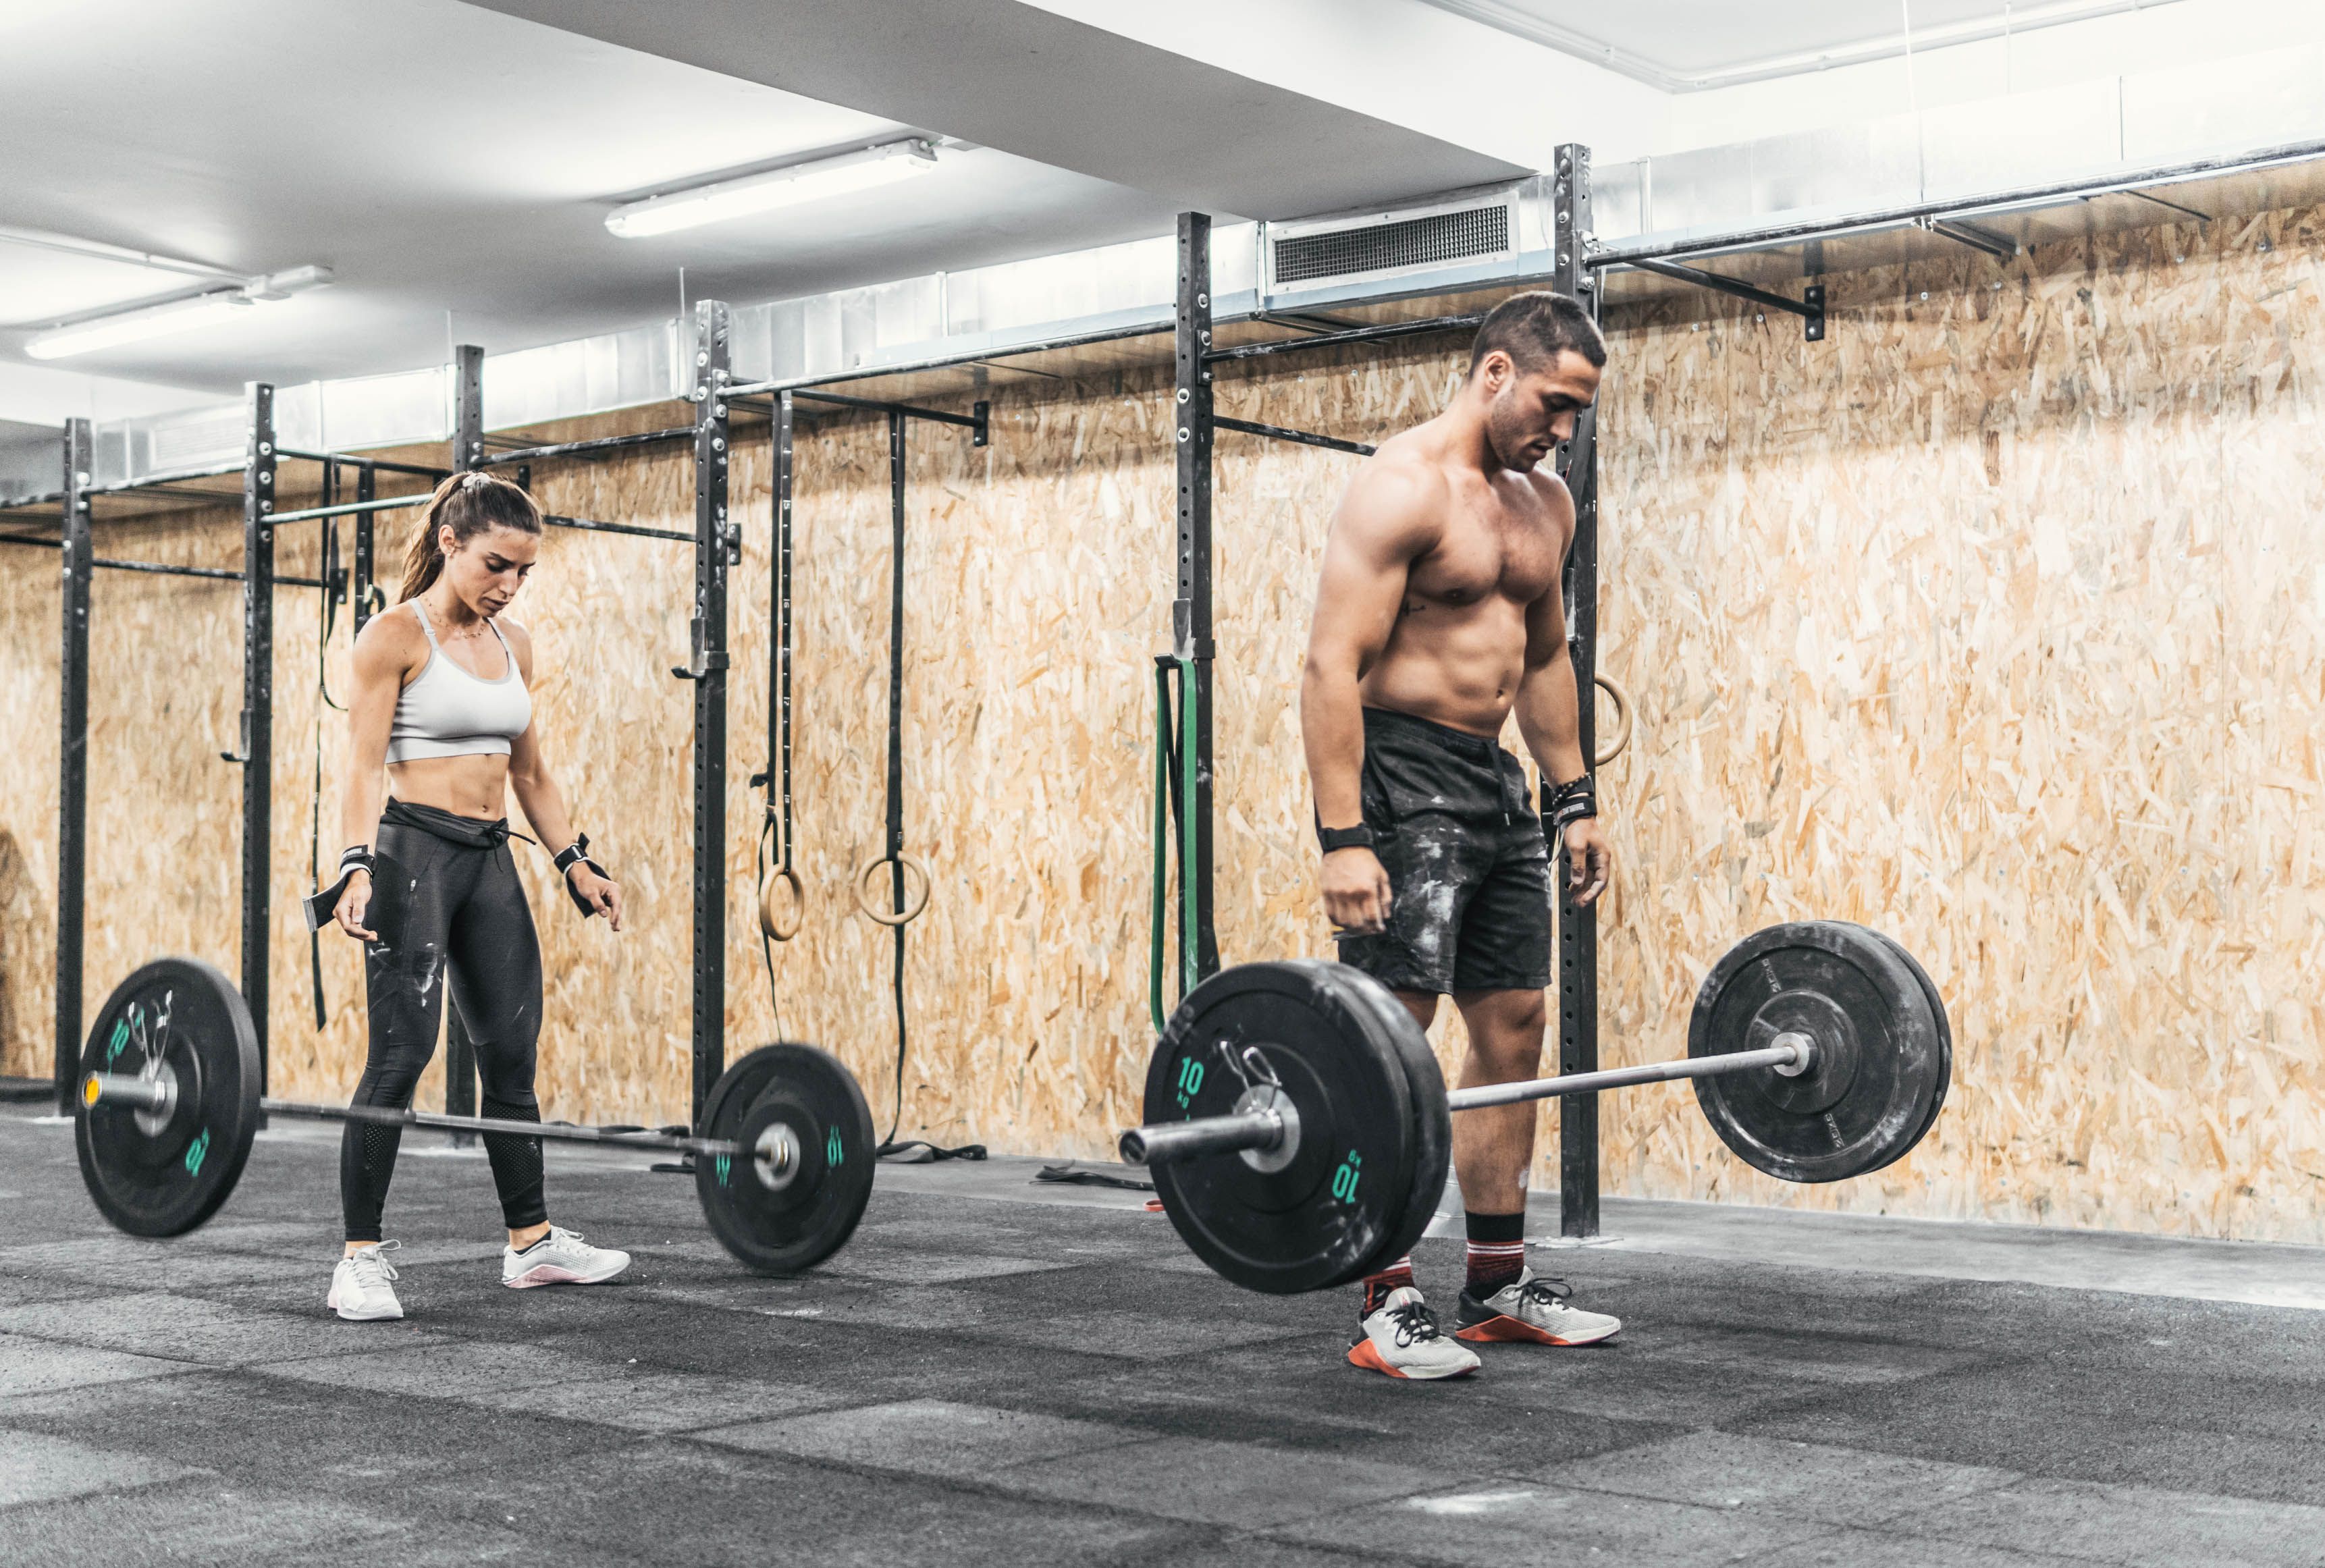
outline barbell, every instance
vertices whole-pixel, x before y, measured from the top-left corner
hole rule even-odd
[[[77,1149],[84,1181],[99,1211],[122,1231],[155,1238],[182,1234],[206,1223],[235,1189],[264,1117],[280,1116],[530,1137],[693,1154],[697,1196],[711,1231],[735,1258],[757,1273],[785,1276],[813,1266],[846,1244],[869,1201],[876,1141],[868,1107],[856,1078],[839,1060],[810,1045],[778,1042],[742,1056],[714,1084],[694,1132],[576,1126],[375,1107],[324,1105],[262,1097],[256,1034],[243,996],[219,970],[195,958],[166,957],[144,964],[115,989],[99,1013],[83,1050],[75,1118]]]
[[[1146,1077],[1143,1125],[1120,1134],[1123,1160],[1150,1167],[1162,1207],[1190,1250],[1225,1278],[1255,1290],[1284,1295],[1354,1282],[1404,1255],[1425,1231],[1446,1189],[1452,1112],[1684,1077],[1719,1139],[1749,1166],[1789,1182],[1832,1182],[1868,1174],[1905,1155],[1934,1124],[1950,1081],[1951,1035],[1942,1001],[1923,969],[1901,945],[1861,925],[1816,921],[1776,925],[1744,938],[1715,964],[1697,992],[1685,1059],[1448,1091],[1424,1032],[1389,989],[1354,968],[1317,959],[1257,963],[1224,970],[1187,994],[1155,1047]]]

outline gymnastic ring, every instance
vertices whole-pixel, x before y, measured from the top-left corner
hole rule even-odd
[[[933,881],[926,866],[912,856],[901,854],[874,858],[857,873],[851,887],[859,909],[875,922],[893,927],[901,927],[920,916],[927,907]],[[871,874],[894,862],[905,871],[906,901],[901,912],[876,909],[866,898],[865,886]],[[910,898],[910,873],[917,872],[922,881],[918,900]]]
[[[796,935],[803,919],[804,890],[801,878],[791,866],[773,867],[761,885],[759,903],[760,924],[764,936],[776,942],[786,942]],[[790,918],[787,923],[779,916],[776,890],[786,883],[791,890]]]
[[[1607,676],[1594,673],[1594,685],[1612,700],[1617,711],[1616,728],[1611,742],[1601,743],[1597,752],[1594,766],[1604,767],[1619,756],[1629,743],[1634,730],[1634,706],[1628,694],[1622,687]]]

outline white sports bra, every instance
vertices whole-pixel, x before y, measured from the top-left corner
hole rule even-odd
[[[386,761],[394,764],[420,759],[478,754],[509,754],[513,740],[524,732],[532,718],[532,704],[515,658],[496,625],[491,628],[503,648],[508,671],[498,680],[486,680],[473,674],[445,655],[419,599],[410,606],[428,639],[432,654],[420,674],[401,689],[393,716]]]

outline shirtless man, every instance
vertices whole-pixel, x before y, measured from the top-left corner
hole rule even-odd
[[[1595,397],[1607,353],[1597,326],[1571,298],[1532,291],[1505,300],[1478,328],[1468,378],[1445,412],[1382,445],[1348,490],[1328,537],[1302,685],[1301,722],[1322,848],[1321,892],[1345,961],[1389,985],[1425,1028],[1450,992],[1469,1031],[1462,1086],[1530,1078],[1539,1071],[1551,970],[1552,889],[1545,828],[1561,834],[1575,901],[1594,901],[1612,872],[1579,743],[1578,692],[1562,615],[1561,569],[1576,525],[1571,494],[1544,463]],[[1464,1341],[1583,1345],[1613,1336],[1620,1321],[1569,1305],[1565,1284],[1535,1277],[1524,1259],[1524,1190],[1534,1142],[1535,1104],[1527,1102],[1466,1112],[1453,1121],[1453,1158],[1467,1214],[1468,1268],[1454,1338],[1444,1338],[1414,1283],[1410,1257],[1366,1280],[1352,1364],[1404,1379],[1463,1377],[1481,1364]],[[1514,708],[1523,739],[1554,792],[1547,821],[1537,816],[1520,763],[1496,739]]]

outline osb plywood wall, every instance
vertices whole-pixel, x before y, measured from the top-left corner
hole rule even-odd
[[[1695,983],[1729,942],[1770,920],[1824,915],[1877,924],[1921,955],[1951,1005],[1958,1075],[1945,1117],[1913,1157],[1864,1182],[1791,1189],[1739,1168],[1676,1086],[1629,1090],[1603,1107],[1608,1191],[2254,1237],[2325,1240],[2325,1088],[2317,1006],[2325,901],[2318,734],[2325,697],[2325,483],[2316,454],[2320,221],[2307,213],[2063,246],[2016,262],[1835,278],[1829,341],[1690,301],[1617,322],[1603,418],[1605,664],[1639,699],[1639,737],[1603,779],[1623,872],[1603,925],[1607,1059],[1678,1055]],[[1171,479],[1166,387],[997,389],[993,446],[913,426],[906,548],[908,844],[936,871],[936,898],[910,934],[903,1131],[1021,1151],[1101,1153],[1136,1108],[1144,1060],[1152,659],[1167,623]],[[553,533],[515,613],[537,639],[541,723],[576,810],[629,890],[632,931],[575,920],[538,853],[520,847],[550,963],[542,1093],[550,1115],[667,1121],[685,1112],[688,974],[690,692],[667,671],[684,658],[691,552],[676,543]],[[773,955],[782,1033],[829,1045],[862,1075],[884,1129],[894,1106],[889,935],[853,911],[848,881],[882,843],[889,550],[885,427],[852,415],[813,421],[797,442],[798,861],[810,897],[802,934]],[[141,630],[98,660],[98,733],[116,781],[93,793],[91,998],[144,952],[177,945],[231,963],[233,770],[207,759],[232,740],[237,657],[232,589],[105,577],[98,619]],[[1321,531],[1354,458],[1222,434],[1218,464],[1220,934],[1229,961],[1324,952],[1296,727],[1296,678]],[[331,1026],[313,1032],[293,897],[303,888],[314,713],[312,595],[285,591],[280,635],[273,1052],[286,1093],[340,1093],[361,1060],[352,950],[325,944]],[[736,481],[746,558],[735,581],[727,962],[730,1053],[778,1032],[752,918],[769,619],[765,431],[740,427]],[[1220,382],[1221,412],[1372,439],[1442,407],[1463,359],[1435,351],[1348,355]],[[44,1063],[54,764],[42,745],[0,762],[16,876],[7,941],[9,1071]],[[537,474],[553,510],[684,530],[691,524],[690,459],[675,448]],[[6,558],[7,720],[36,736],[54,724],[53,566]],[[185,540],[231,560],[231,536]],[[211,622],[170,613],[217,597]]]

